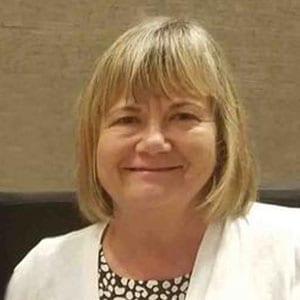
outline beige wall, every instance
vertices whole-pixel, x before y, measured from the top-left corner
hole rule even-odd
[[[0,18],[0,179],[0,190],[60,190],[73,188],[74,160],[74,123],[72,109],[75,100],[84,82],[91,72],[95,59],[114,39],[136,19],[146,15],[187,15],[197,18],[222,45],[230,60],[248,110],[251,134],[256,154],[261,165],[263,186],[277,188],[295,188],[300,186],[300,87],[299,83],[300,65],[300,0],[246,0],[226,1],[222,0],[204,1],[197,0],[193,1],[144,1],[139,0],[99,1],[93,0],[77,1],[2,0]]]

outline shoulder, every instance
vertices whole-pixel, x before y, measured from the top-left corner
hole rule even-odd
[[[7,289],[8,299],[34,299],[39,292],[39,289],[44,289],[45,283],[49,284],[56,277],[61,278],[68,277],[78,266],[82,264],[83,257],[89,253],[85,253],[89,246],[98,243],[100,234],[106,225],[98,223],[88,227],[59,236],[43,239],[35,246],[15,268]],[[17,298],[22,294],[23,298]],[[30,287],[32,283],[34,286]]]
[[[255,220],[259,220],[264,222],[264,221],[273,223],[274,221],[276,224],[280,223],[278,218],[287,221],[286,225],[289,226],[293,224],[293,222],[298,221],[299,223],[300,209],[300,208],[294,208],[276,205],[272,204],[267,204],[258,202],[254,202],[252,206],[247,215],[247,218]]]
[[[81,252],[81,248],[84,247],[85,243],[92,240],[97,239],[102,226],[102,224],[94,224],[79,230],[70,232],[66,234],[58,236],[46,238],[42,239],[25,257],[16,268],[17,269],[21,267],[25,264],[33,263],[37,260],[46,260],[57,259],[60,257],[64,257],[64,255],[68,253],[68,255],[73,254],[77,252]]]
[[[254,203],[246,216],[231,220],[227,224],[227,231],[228,235],[227,240],[230,238],[239,242],[237,242],[241,247],[245,259],[249,263],[255,266],[258,271],[261,266],[262,270],[261,273],[265,276],[268,270],[272,270],[272,277],[275,273],[280,274],[281,281],[284,281],[284,278],[291,278],[286,280],[287,284],[293,281],[293,291],[297,296],[297,300],[300,295],[300,208],[292,208],[275,205],[259,203]]]
[[[52,237],[46,238],[40,241],[38,245],[30,251],[36,255],[41,256],[48,259],[54,256],[61,255],[65,252],[71,253],[69,251],[75,252],[80,250],[84,245],[86,241],[88,242],[98,238],[101,230],[104,225],[97,223],[84,228],[79,230],[73,231],[63,235]],[[29,258],[30,252],[27,258],[26,256],[25,259]]]
[[[236,239],[242,245],[245,252],[249,253],[253,256],[263,259],[270,259],[282,262],[282,267],[285,268],[289,264],[291,268],[291,272],[296,273],[300,272],[300,208],[292,208],[275,205],[259,203],[254,203],[251,208],[245,216],[229,220],[227,223],[227,232],[228,238]]]
[[[290,238],[300,238],[299,225],[300,227],[300,208],[293,208],[276,205],[260,203],[254,203],[246,216],[238,221],[237,222],[240,226],[244,226],[255,233],[264,235],[277,236],[287,236]]]
[[[244,216],[233,219],[227,219],[225,233],[227,243],[230,244],[234,241],[238,244],[242,246],[245,252],[254,257],[264,259],[264,255],[269,259],[284,261],[282,258],[287,258],[294,267],[295,265],[295,259],[299,265],[300,247],[300,208],[292,208],[275,205],[259,203],[254,203],[246,215]]]
[[[245,216],[234,219],[228,219],[228,226],[233,230],[237,230],[254,238],[261,239],[265,238],[274,242],[280,239],[300,239],[300,208],[293,208],[255,202]]]
[[[249,233],[273,235],[274,234],[283,234],[292,235],[297,234],[299,230],[300,220],[300,208],[293,208],[270,204],[255,202],[245,216],[234,219],[229,221],[234,227],[238,227],[242,230],[249,231]]]

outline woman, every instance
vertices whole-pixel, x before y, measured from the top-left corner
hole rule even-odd
[[[300,215],[296,210],[255,203],[256,186],[253,160],[249,149],[241,104],[234,90],[233,83],[219,48],[206,31],[193,21],[169,18],[155,18],[134,27],[123,34],[102,56],[91,79],[79,100],[78,159],[78,178],[79,204],[82,212],[94,225],[66,235],[41,241],[16,268],[9,285],[7,299],[176,299],[196,300],[229,299],[283,300],[300,299],[300,235],[295,229]]]

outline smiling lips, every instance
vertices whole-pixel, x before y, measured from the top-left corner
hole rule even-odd
[[[136,172],[160,172],[171,171],[182,167],[180,166],[174,166],[172,167],[153,168],[139,167],[135,168],[135,167],[131,168],[127,168],[125,169],[131,171]]]

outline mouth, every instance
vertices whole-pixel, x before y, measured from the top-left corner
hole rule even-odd
[[[153,168],[137,167],[136,169],[135,167],[131,168],[125,168],[126,170],[134,172],[165,172],[174,170],[179,169],[182,167],[180,166],[173,166],[169,167]]]

